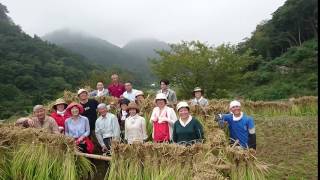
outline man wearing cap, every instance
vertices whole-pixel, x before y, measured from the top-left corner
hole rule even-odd
[[[125,86],[121,83],[119,82],[119,78],[117,74],[113,74],[111,77],[112,80],[111,85],[110,83],[108,87],[109,93],[110,95],[115,97],[120,98],[120,97],[125,91]]]
[[[241,110],[241,105],[239,101],[233,100],[230,104],[229,108],[231,113],[223,115],[221,119],[226,125],[227,123],[229,128],[230,134],[230,140],[231,144],[234,144],[237,140],[239,141],[239,145],[244,148],[251,148],[256,149],[256,138],[254,121],[252,117],[248,116],[244,113]]]
[[[208,100],[203,97],[203,90],[199,87],[195,87],[193,91],[194,99],[191,100],[191,105],[195,106],[197,105],[203,107],[209,106],[208,105]]]
[[[173,90],[169,88],[169,80],[165,79],[162,79],[160,82],[160,87],[161,89],[156,93],[161,93],[165,94],[168,102],[168,105],[173,107],[177,102],[177,99],[175,91],[173,91]]]
[[[95,129],[95,122],[97,118],[97,108],[98,104],[99,104],[97,100],[93,99],[89,99],[89,95],[87,90],[83,89],[80,89],[77,94],[80,101],[80,103],[83,107],[84,109],[84,113],[83,111],[82,115],[88,118],[90,126],[90,135],[91,133],[91,136]]]
[[[43,105],[37,105],[33,107],[33,117],[31,118],[20,118],[16,121],[16,125],[21,125],[25,127],[29,127],[45,129],[46,130],[50,133],[60,134],[59,133],[58,126],[56,122],[53,118],[46,115],[46,111]]]
[[[191,116],[190,113],[190,109],[188,103],[182,101],[177,104],[177,108],[176,108],[179,114],[179,120],[174,123],[173,134],[173,141],[176,143],[184,145],[191,145],[197,143],[201,143],[204,139],[204,133],[203,128],[201,124],[196,118]]]
[[[70,117],[70,114],[66,113],[67,103],[63,100],[65,99],[60,98],[56,100],[52,108],[53,110],[50,116],[55,120],[59,128],[59,130],[62,134],[64,132],[65,126],[65,120]]]
[[[107,108],[107,104],[102,103],[98,105],[98,111],[100,115],[96,122],[95,131],[96,136],[99,143],[101,147],[103,152],[106,152],[110,154],[111,146],[111,142],[113,139],[120,140],[120,128],[119,126],[117,117],[113,114],[108,112]]]

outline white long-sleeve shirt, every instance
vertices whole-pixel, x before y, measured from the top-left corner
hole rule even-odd
[[[95,133],[98,141],[101,146],[103,146],[105,145],[103,141],[104,138],[109,138],[120,139],[120,129],[117,117],[113,114],[109,113],[107,113],[105,117],[101,116],[98,118],[95,124]]]
[[[125,139],[129,142],[127,143],[131,144],[134,142],[142,142],[147,139],[146,125],[145,118],[142,117],[137,114],[134,116],[129,116],[125,121]]]
[[[175,112],[174,109],[167,106],[166,105],[160,114],[160,109],[159,107],[155,107],[152,112],[150,120],[151,122],[154,121],[158,121],[158,123],[167,122],[168,122],[169,126],[170,140],[172,140],[173,128],[174,123],[176,122],[178,118],[177,117]],[[153,130],[152,137],[154,133],[154,127]]]

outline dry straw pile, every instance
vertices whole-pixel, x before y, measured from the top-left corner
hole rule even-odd
[[[93,176],[93,167],[90,162],[90,161],[83,157],[75,156],[75,145],[73,140],[62,135],[48,134],[38,129],[28,128],[22,128],[11,125],[0,125],[0,179],[5,180],[11,179],[15,180],[19,180],[23,179],[28,180],[41,180],[45,179],[50,180],[76,180]]]
[[[139,180],[148,179],[156,180],[185,179],[194,179],[198,180],[211,179],[265,179],[269,170],[267,165],[257,160],[252,151],[229,146],[228,138],[224,130],[219,128],[214,120],[218,113],[228,112],[228,107],[230,100],[210,100],[208,108],[191,107],[191,113],[203,123],[206,138],[204,143],[186,147],[174,144],[160,144],[149,142],[142,144],[121,144],[117,142],[113,142],[112,151],[112,160],[110,169],[105,178],[106,179],[135,179]],[[87,159],[75,156],[75,146],[72,140],[61,135],[48,135],[40,130],[32,129],[25,129],[8,125],[0,125],[0,179],[66,179],[70,180],[82,178],[87,178],[92,175],[92,166]],[[302,97],[302,98],[270,102],[265,102],[241,101],[243,107],[245,112],[251,115],[276,115],[317,114],[318,109],[317,105],[318,97]],[[140,104],[142,114],[148,122],[154,105],[153,97],[147,95],[145,101]],[[79,102],[77,94],[66,90],[63,97],[67,103],[75,102]],[[111,111],[115,113],[115,106],[118,100],[111,97],[103,97],[96,100],[111,105]],[[151,123],[147,123],[147,127],[149,137],[151,135],[152,127]],[[47,109],[51,109],[53,103],[47,105]]]

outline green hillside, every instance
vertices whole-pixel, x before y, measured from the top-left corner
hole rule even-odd
[[[273,14],[271,19],[258,25],[250,38],[238,45],[240,54],[246,51],[250,51],[252,55],[256,56],[256,60],[246,71],[245,76],[247,84],[243,89],[243,93],[247,96],[253,99],[280,99],[294,96],[311,95],[317,95],[318,89],[318,0],[287,0],[284,5],[278,8]]]
[[[4,5],[0,4],[0,119],[7,118],[13,114],[22,112],[26,110],[30,110],[32,105],[53,99],[65,89],[76,89],[86,79],[87,79],[92,71],[98,72],[103,70],[103,69],[90,63],[83,57],[69,52],[55,45],[43,41],[37,36],[31,37],[22,31],[20,27],[16,25],[7,15],[8,11]]]

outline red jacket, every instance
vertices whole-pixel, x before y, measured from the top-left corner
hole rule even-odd
[[[58,112],[52,112],[51,115],[52,119],[53,117],[60,128],[61,127],[65,128],[65,120],[71,116],[67,113],[64,114],[64,116],[62,116],[59,114],[56,113]]]

